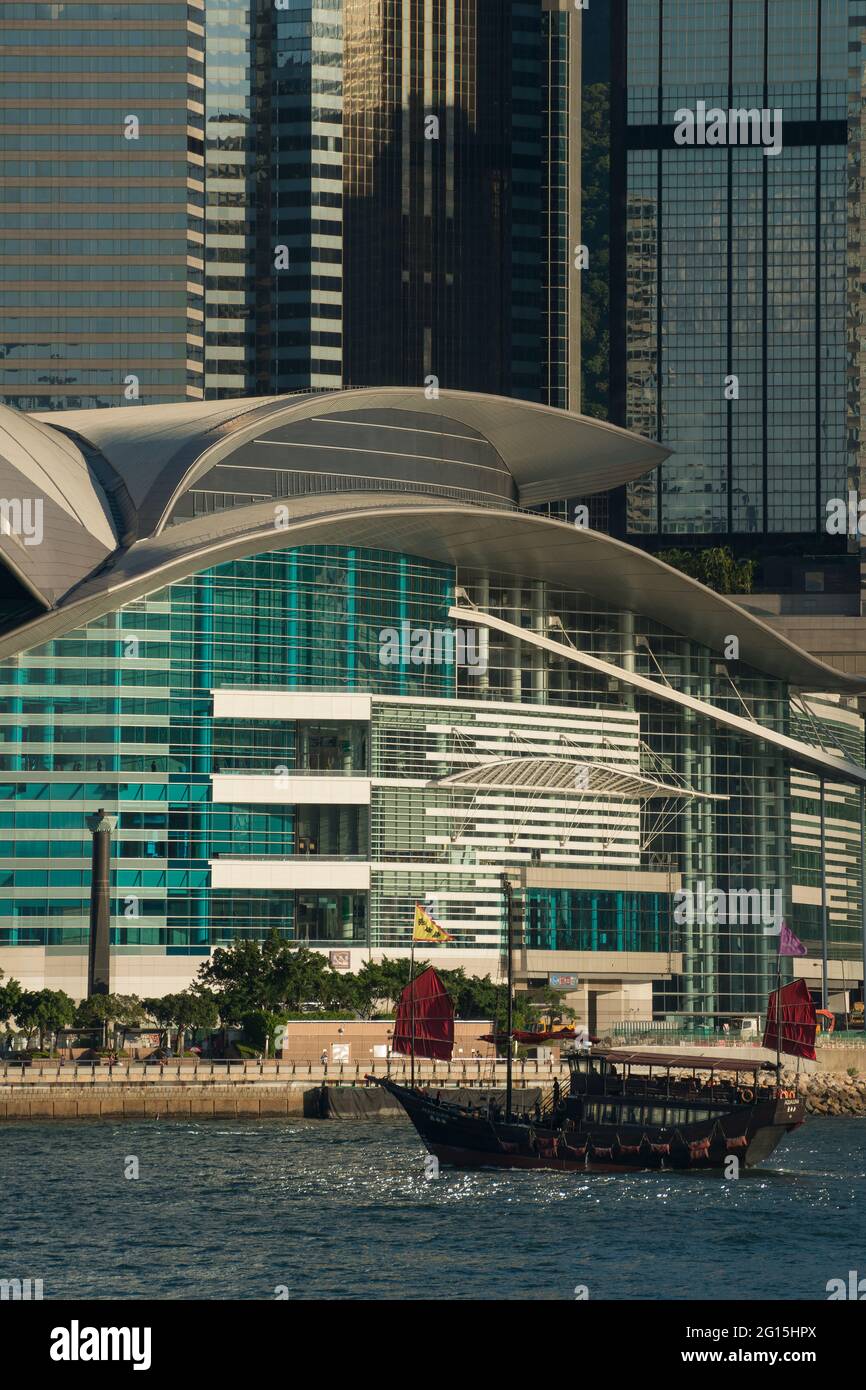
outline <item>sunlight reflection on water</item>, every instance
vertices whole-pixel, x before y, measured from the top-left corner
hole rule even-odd
[[[43,1277],[46,1297],[271,1299],[277,1285],[287,1285],[293,1298],[387,1298],[570,1299],[577,1284],[588,1284],[591,1298],[824,1299],[827,1280],[857,1269],[866,1276],[866,1120],[814,1118],[773,1155],[771,1167],[729,1182],[717,1175],[457,1172],[443,1168],[437,1180],[425,1178],[423,1149],[406,1123],[390,1121],[167,1121],[12,1123],[3,1126],[0,1165],[5,1217],[0,1238],[0,1274]],[[139,1158],[140,1178],[123,1177],[128,1155]],[[779,1265],[779,1238],[785,1241],[785,1264]]]

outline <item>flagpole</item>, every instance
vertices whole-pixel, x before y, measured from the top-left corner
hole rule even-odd
[[[823,775],[820,779],[820,863],[821,885],[822,943],[822,1008],[826,1010],[829,1006],[829,989],[828,966],[829,945],[828,940],[828,908],[826,850],[826,815],[825,780]]]
[[[506,972],[507,997],[506,1006],[506,1097],[505,1112],[506,1124],[511,1122],[513,1091],[513,1043],[512,1039],[513,1025],[513,891],[511,882],[506,871],[502,876],[506,910],[506,951],[507,955]]]
[[[781,1045],[782,1011],[781,952],[781,925],[778,945],[777,966],[777,1054],[776,1062],[777,1080],[777,1091],[781,1085]]]

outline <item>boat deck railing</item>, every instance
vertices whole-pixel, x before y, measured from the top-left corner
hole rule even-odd
[[[774,1081],[754,1088],[750,1074],[738,1080],[703,1081],[699,1079],[671,1080],[669,1084],[661,1077],[652,1080],[645,1076],[623,1079],[619,1077],[588,1076],[585,1086],[575,1093],[596,1099],[601,1098],[656,1101],[662,1103],[671,1101],[684,1102],[694,1101],[706,1104],[723,1106],[741,1103],[745,1096],[763,1100],[775,1099],[779,1089]]]

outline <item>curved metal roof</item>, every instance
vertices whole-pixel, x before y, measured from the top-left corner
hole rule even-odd
[[[566,495],[581,496],[617,486],[648,471],[668,456],[669,450],[609,424],[532,403],[473,393],[445,391],[429,401],[422,388],[364,388],[288,396],[67,411],[27,416],[7,406],[0,407],[0,499],[24,499],[40,508],[46,543],[32,543],[20,534],[20,526],[0,526],[0,559],[43,607],[53,608],[112,555],[161,532],[188,491],[217,465],[250,472],[252,445],[266,472],[282,448],[288,472],[329,472],[329,458],[310,438],[310,422],[346,421],[388,431],[385,415],[400,421],[408,414],[430,432],[429,451],[406,449],[407,466],[420,472],[412,491],[465,495],[491,487],[503,504],[544,502]],[[356,450],[355,471],[368,474],[356,484],[371,489],[409,486],[412,479],[400,477],[401,435],[395,424],[393,453],[390,444]],[[453,433],[464,440],[469,459],[478,444],[493,452],[486,467],[454,457]],[[339,486],[356,487],[348,473]],[[228,483],[228,492],[244,491]]]
[[[546,580],[558,588],[581,591],[648,618],[721,654],[730,633],[739,636],[741,661],[752,668],[806,690],[861,692],[865,681],[834,669],[806,653],[748,611],[653,557],[611,537],[530,513],[445,502],[425,496],[376,496],[348,493],[294,499],[287,525],[277,525],[273,502],[217,513],[176,525],[119,553],[71,593],[61,607],[0,638],[1,658],[77,626],[160,587],[216,565],[263,551],[313,544],[390,549],[443,563]]]
[[[98,449],[125,482],[139,513],[141,538],[162,530],[180,496],[218,461],[225,460],[245,444],[284,424],[359,410],[400,410],[473,429],[494,446],[516,483],[521,505],[534,505],[569,495],[581,496],[603,491],[643,475],[670,455],[669,449],[608,423],[531,402],[476,393],[442,390],[436,399],[427,399],[423,388],[382,387],[299,394],[294,396],[60,412],[33,417],[51,426],[72,431]]]
[[[0,638],[0,654],[6,656],[85,622],[162,585],[219,563],[263,550],[316,543],[396,549],[425,559],[548,580],[554,587],[585,592],[656,621],[721,653],[729,635],[737,634],[744,663],[804,689],[860,692],[865,683],[817,661],[749,612],[640,550],[601,534],[516,510],[503,499],[484,506],[417,492],[344,491],[289,499],[289,525],[277,528],[273,500],[167,525],[179,498],[220,461],[233,458],[248,443],[284,435],[294,422],[389,411],[428,416],[433,433],[457,426],[492,446],[512,477],[521,503],[589,494],[617,485],[654,467],[669,451],[615,426],[531,403],[471,393],[443,391],[432,401],[420,389],[366,388],[283,397],[63,412],[34,418],[4,407],[0,416],[1,497],[33,497],[44,502],[46,543],[29,546],[16,534],[0,534],[0,556],[49,611]]]
[[[3,515],[0,519],[0,558],[41,604],[49,608],[73,585],[98,566],[117,546],[118,540],[105,494],[80,450],[68,437],[5,405],[0,405],[0,497],[3,501]],[[9,508],[23,509],[21,521]]]

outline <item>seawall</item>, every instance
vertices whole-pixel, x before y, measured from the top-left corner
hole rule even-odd
[[[302,1116],[304,1112],[304,1085],[153,1085],[146,1088],[126,1085],[121,1082],[96,1089],[85,1085],[31,1086],[0,1095],[0,1120],[101,1118],[105,1119],[182,1117],[191,1118]]]
[[[305,1114],[305,1095],[312,1093],[309,1078],[302,1081],[213,1083],[203,1082],[132,1084],[119,1080],[94,1086],[86,1083],[10,1086],[0,1089],[0,1121],[92,1118],[113,1120],[150,1118],[301,1117]],[[866,1077],[853,1078],[844,1073],[826,1073],[786,1078],[787,1084],[798,1089],[810,1114],[866,1117]],[[353,1110],[365,1117],[394,1114],[393,1108],[345,1105],[331,1108],[339,1118],[350,1118]],[[442,1086],[456,1093],[485,1093],[488,1085]],[[370,1096],[368,1088],[350,1084],[331,1091],[358,1091]],[[538,1092],[528,1087],[524,1093],[533,1097]],[[308,1100],[306,1114],[315,1113]]]

